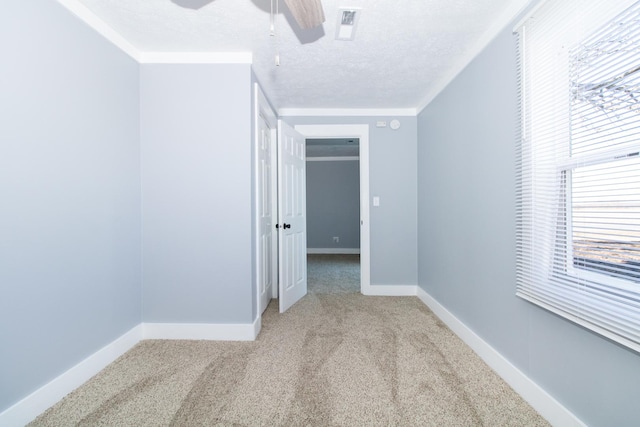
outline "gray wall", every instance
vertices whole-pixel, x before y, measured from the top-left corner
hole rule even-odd
[[[254,316],[252,308],[255,298],[252,279],[252,208],[251,79],[250,65],[159,65],[141,65],[141,147],[142,157],[144,298],[143,303],[144,322],[181,323],[252,323]]]
[[[0,74],[0,412],[81,361],[141,322],[140,296],[140,214],[138,64],[83,24],[56,2],[41,0],[4,2],[0,19],[0,50],[3,56]]]
[[[397,117],[401,122],[401,128],[396,131],[387,128],[376,128],[376,122],[380,117],[298,117],[284,117],[290,125],[307,124],[369,124],[370,153],[369,176],[370,196],[380,196],[380,207],[373,207],[370,200],[370,221],[371,285],[417,285],[417,164],[416,160],[417,142],[416,117]]]
[[[307,214],[307,248],[339,249],[343,248],[356,249],[360,248],[360,213],[359,162],[355,160],[344,161],[306,161]],[[340,238],[338,244],[333,241],[334,235]]]
[[[590,426],[636,426],[640,417],[640,355],[610,342],[601,337],[522,300],[515,296],[515,223],[515,141],[517,116],[516,51],[515,41],[510,31],[505,31],[420,114],[418,119],[419,203],[419,285],[516,366]]]

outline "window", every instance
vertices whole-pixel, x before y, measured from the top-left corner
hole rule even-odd
[[[640,350],[640,2],[627,0],[548,0],[535,9],[516,29],[519,40],[519,60],[521,111],[521,123],[518,147],[518,198],[517,295],[582,325],[635,350]]]

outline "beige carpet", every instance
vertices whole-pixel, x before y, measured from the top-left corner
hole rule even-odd
[[[367,297],[352,292],[319,292],[310,285],[310,293],[286,313],[280,315],[274,300],[263,316],[263,328],[256,342],[143,341],[92,379],[35,420],[33,426],[314,426],[539,426],[548,424],[494,373],[415,297]]]

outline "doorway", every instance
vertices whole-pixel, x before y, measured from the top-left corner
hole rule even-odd
[[[308,138],[306,142],[306,169],[307,245],[308,291],[312,293],[333,294],[360,293],[360,185],[359,162],[359,138]]]
[[[295,129],[308,139],[306,140],[314,139],[318,140],[327,139],[333,139],[358,140],[359,189],[360,225],[359,232],[360,248],[360,283],[359,289],[362,294],[370,294],[370,252],[369,189],[369,125],[365,124],[357,124],[355,125],[296,125]],[[332,239],[339,236],[330,236]]]
[[[360,293],[367,295],[373,294],[370,282],[370,247],[369,162],[369,124],[357,124],[353,125],[296,125],[294,129],[305,138],[354,138],[359,140],[360,208]],[[256,276],[256,315],[258,319],[270,301],[268,287],[263,286],[265,277],[271,274],[277,274],[276,267],[267,272],[269,264],[276,266],[278,258],[277,251],[271,250],[273,257],[263,256],[270,251],[263,248],[272,246],[261,244],[261,240],[264,236],[267,224],[261,225],[258,220],[259,215],[256,215]],[[269,134],[272,141],[276,140],[276,127],[277,117],[257,84],[255,84],[255,129],[260,128],[260,115],[265,121],[264,131]],[[254,169],[256,184],[256,190],[260,188],[263,182],[271,181],[271,194],[276,194],[275,185],[276,180],[273,174],[275,167],[271,168],[271,180],[265,180],[264,169],[261,170],[257,151],[261,141],[260,132],[256,132],[256,163]],[[272,298],[278,298],[276,282],[276,278],[271,286]],[[256,212],[262,202],[258,195],[256,199]],[[273,196],[271,203],[276,203],[277,196]],[[270,191],[265,188],[265,192]],[[273,222],[269,225],[273,227]]]

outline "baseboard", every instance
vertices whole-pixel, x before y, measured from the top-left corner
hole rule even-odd
[[[143,339],[161,339],[184,340],[205,340],[228,341],[252,341],[256,338],[261,326],[260,317],[250,324],[212,324],[164,323],[142,323],[142,335]]]
[[[413,285],[370,285],[362,288],[361,291],[363,295],[374,296],[415,296],[417,291],[417,286]]]
[[[261,315],[253,322],[252,326],[253,330],[253,340],[257,339],[258,336],[261,330],[262,317]]]
[[[360,248],[307,248],[307,254],[360,254]]]
[[[248,341],[255,340],[261,329],[261,318],[257,318],[252,324],[175,324],[141,323],[123,335],[17,403],[0,413],[0,426],[7,427],[22,427],[88,380],[142,340],[149,339],[221,340],[238,341]]]
[[[586,426],[583,422],[533,381],[524,373],[512,364],[498,352],[420,287],[417,287],[417,295],[421,301],[431,309],[435,315],[441,319],[450,329],[470,347],[519,394],[553,426]]]
[[[142,337],[142,325],[138,325],[126,333],[76,365],[4,411],[0,415],[0,425],[5,427],[22,426],[30,422],[47,409],[95,375],[139,342]]]

